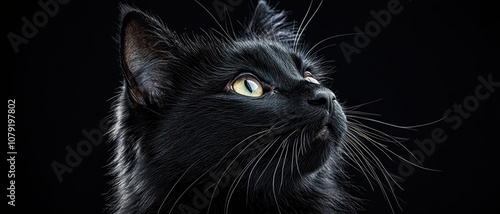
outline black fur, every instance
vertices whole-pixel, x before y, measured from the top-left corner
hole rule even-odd
[[[230,213],[234,214],[257,213],[354,213],[355,200],[344,191],[342,172],[343,137],[347,129],[346,120],[343,109],[326,85],[331,84],[326,76],[333,71],[314,55],[306,55],[307,51],[298,40],[297,31],[286,21],[285,13],[271,8],[265,1],[259,1],[253,15],[243,32],[235,36],[210,31],[204,36],[179,35],[170,30],[155,17],[128,6],[122,5],[120,43],[121,59],[124,81],[114,106],[114,124],[110,133],[113,147],[113,158],[111,162],[114,191],[110,203],[114,213]],[[230,84],[241,74],[253,75],[264,85],[265,94],[257,98],[240,95],[231,90]],[[307,71],[312,73],[321,84],[306,81],[304,76]]]

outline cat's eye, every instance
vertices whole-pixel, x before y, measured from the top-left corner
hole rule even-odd
[[[255,78],[249,75],[244,75],[235,80],[232,85],[232,89],[237,93],[243,95],[253,97],[259,97],[263,95],[263,88],[260,82]]]
[[[309,82],[312,83],[316,84],[320,84],[320,83],[314,76],[311,72],[307,71],[305,72],[304,73],[304,79]]]

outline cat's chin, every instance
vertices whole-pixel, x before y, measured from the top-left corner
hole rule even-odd
[[[313,137],[313,141],[323,141],[327,142],[331,140],[332,140],[331,137],[333,131],[333,125],[330,123],[321,127],[314,138]]]
[[[346,126],[345,117],[341,111],[337,110],[332,116],[328,111],[325,113],[320,126],[314,130],[315,135],[312,139],[313,142],[327,143],[331,143],[336,144],[345,132]]]
[[[310,149],[304,156],[304,162],[303,166],[304,172],[312,173],[324,167],[333,155],[339,154],[335,151],[338,150],[341,139],[346,131],[347,125],[342,113],[339,112],[335,115],[331,115],[327,114],[322,122],[320,126],[313,130],[310,140]]]

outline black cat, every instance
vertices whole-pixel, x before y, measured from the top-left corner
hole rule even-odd
[[[348,143],[353,135],[343,107],[329,88],[331,69],[300,42],[300,30],[285,21],[285,13],[274,9],[264,1],[259,1],[252,16],[242,32],[236,35],[212,30],[201,36],[180,35],[168,29],[155,17],[128,6],[121,5],[120,50],[124,81],[114,106],[114,124],[111,131],[113,158],[111,162],[114,190],[110,204],[114,213],[210,213],[214,214],[277,213],[307,213],[324,214],[356,212],[358,201],[344,190],[349,185],[344,177],[345,158],[361,161],[360,168],[367,168],[379,162],[353,158],[352,151],[357,149]]]

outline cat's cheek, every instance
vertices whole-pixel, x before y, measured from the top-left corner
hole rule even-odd
[[[334,108],[335,112],[331,115],[334,117],[333,119],[335,122],[336,120],[339,125],[342,125],[342,127],[340,127],[343,132],[347,131],[347,125],[348,119],[343,109],[344,109],[336,100],[334,103]]]

